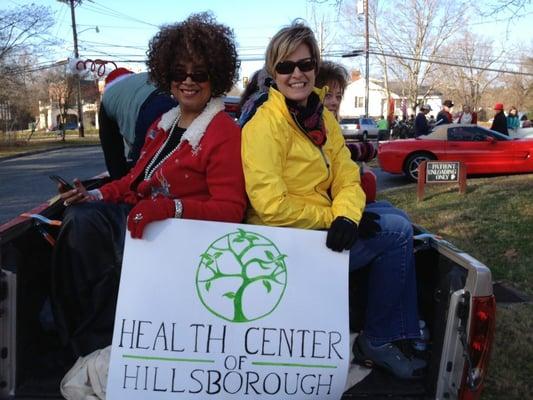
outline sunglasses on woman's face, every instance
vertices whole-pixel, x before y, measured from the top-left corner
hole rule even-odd
[[[177,71],[171,76],[171,80],[177,82],[182,82],[186,80],[189,76],[194,82],[199,83],[203,83],[208,81],[209,79],[209,75],[208,73],[204,71],[188,73],[184,71]]]
[[[295,62],[293,61],[287,61],[279,62],[275,67],[276,72],[280,74],[292,74],[297,66],[301,72],[308,72],[316,68],[316,60],[312,58],[307,58],[305,59],[299,60]]]

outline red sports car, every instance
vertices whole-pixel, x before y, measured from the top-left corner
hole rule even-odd
[[[533,139],[515,139],[476,125],[454,124],[449,124],[437,127],[429,135],[411,139],[380,142],[378,150],[378,158],[381,169],[386,172],[398,174],[403,173],[413,181],[417,181],[419,164],[425,160],[462,161],[466,166],[467,174],[471,175],[480,174],[489,174],[533,172]]]

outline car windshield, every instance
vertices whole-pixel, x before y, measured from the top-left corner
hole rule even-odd
[[[507,136],[502,134],[479,126],[457,126],[448,128],[448,140],[453,141],[486,141],[488,136],[498,141],[507,141],[512,139]]]
[[[359,119],[357,118],[343,118],[342,120],[341,118],[340,124],[355,124],[359,123]]]

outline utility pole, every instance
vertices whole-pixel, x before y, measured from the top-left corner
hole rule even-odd
[[[83,112],[82,108],[81,95],[81,81],[80,76],[81,75],[77,74],[76,83],[77,81],[77,107],[79,127],[79,137],[84,137]],[[79,57],[78,45],[77,34],[75,16],[75,0],[69,0],[71,12],[72,26],[74,46],[74,54],[76,59],[80,58]]]
[[[369,25],[368,4],[369,0],[364,0],[365,29],[365,64],[366,62],[365,69],[365,117],[369,117]]]

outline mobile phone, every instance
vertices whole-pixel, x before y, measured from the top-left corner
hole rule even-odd
[[[63,178],[58,175],[50,175],[49,178],[55,182],[61,184],[65,189],[70,190],[74,189],[74,186],[67,181]]]

